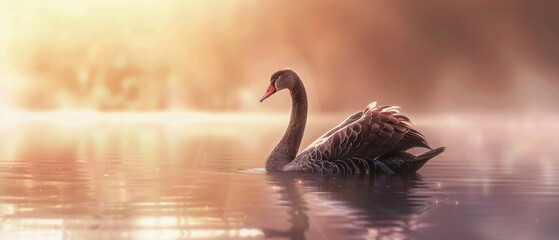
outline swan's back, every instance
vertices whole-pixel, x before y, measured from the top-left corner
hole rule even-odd
[[[431,149],[424,136],[413,128],[408,118],[399,112],[398,107],[390,106],[377,107],[375,101],[363,110],[354,114],[314,142],[284,168],[287,171],[320,172],[332,172],[337,173],[346,172],[369,171],[373,169],[383,172],[391,172],[392,169],[387,169],[387,164],[382,162],[383,158],[405,151],[413,147],[422,147]],[[413,161],[416,156],[406,155],[409,161]],[[443,151],[439,150],[437,154],[429,154],[429,159]]]

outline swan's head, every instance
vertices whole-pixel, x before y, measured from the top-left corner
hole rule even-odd
[[[260,101],[261,102],[275,93],[279,91],[284,89],[288,89],[290,90],[294,87],[296,83],[299,78],[297,74],[294,70],[290,69],[284,69],[286,70],[282,70],[278,71],[272,75],[270,80],[270,84],[265,93],[261,98]]]

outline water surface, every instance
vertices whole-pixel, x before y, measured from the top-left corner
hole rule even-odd
[[[268,153],[282,136],[286,122],[257,119],[222,119],[218,117],[210,121],[188,121],[184,123],[153,121],[130,121],[107,120],[73,124],[60,124],[64,121],[42,120],[3,124],[0,130],[0,239],[260,239],[266,238],[281,239],[555,239],[559,234],[559,127],[555,126],[557,118],[535,121],[499,121],[480,118],[451,120],[439,125],[429,124],[428,119],[415,126],[426,135],[433,146],[448,146],[447,151],[427,164],[416,175],[396,176],[327,176],[291,173],[265,173],[261,168]],[[344,117],[310,119],[303,144],[308,144]]]

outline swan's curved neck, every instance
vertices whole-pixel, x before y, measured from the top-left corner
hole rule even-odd
[[[290,120],[286,131],[283,137],[268,157],[266,164],[266,169],[269,171],[280,171],[286,165],[296,157],[299,148],[302,140],[306,124],[308,107],[307,98],[305,88],[301,80],[297,78],[295,85],[290,91],[292,102],[292,107]]]

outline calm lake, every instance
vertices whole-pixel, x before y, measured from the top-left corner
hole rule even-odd
[[[550,116],[535,120],[483,117],[445,117],[438,126],[427,119],[415,116],[417,129],[425,134],[433,147],[447,146],[447,151],[429,162],[415,175],[395,176],[327,176],[291,173],[266,173],[262,168],[267,155],[283,135],[288,118],[288,113],[270,116],[221,116],[159,115],[144,117],[110,116],[105,118],[84,120],[66,119],[64,115],[21,121],[0,121],[0,239],[336,239],[558,239],[559,232],[559,117]],[[344,116],[314,116],[308,123],[302,148],[342,120]]]

